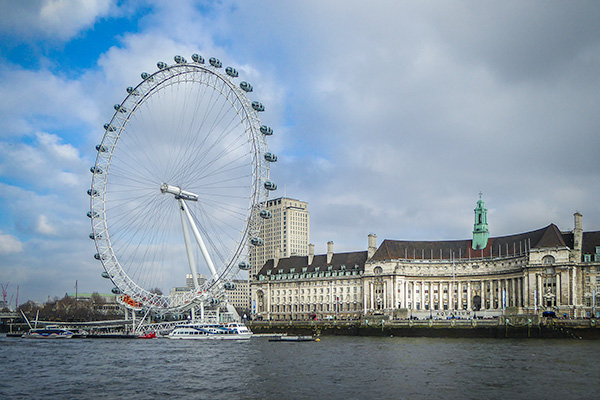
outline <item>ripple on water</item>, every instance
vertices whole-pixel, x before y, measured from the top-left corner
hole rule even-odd
[[[600,356],[600,346],[592,341],[405,338],[323,337],[321,342],[287,343],[274,343],[265,338],[254,338],[249,341],[238,342],[150,340],[28,340],[0,336],[0,398],[26,399],[42,395],[47,398],[76,399],[86,398],[111,399],[125,396],[130,399],[167,398],[171,399],[186,398],[298,399],[313,398],[341,399],[368,398],[464,398],[469,399],[508,398],[512,400],[538,398],[556,398],[583,399],[600,389],[595,362]]]

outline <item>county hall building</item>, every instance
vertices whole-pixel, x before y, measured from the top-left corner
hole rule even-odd
[[[558,316],[581,317],[600,316],[600,231],[582,232],[582,214],[574,213],[574,228],[569,231],[562,231],[554,224],[533,231],[498,237],[489,237],[486,208],[480,198],[475,210],[473,238],[465,240],[439,241],[419,241],[385,240],[377,247],[375,235],[368,235],[368,247],[366,251],[339,253],[333,252],[333,243],[329,241],[327,254],[314,255],[314,246],[308,245],[308,255],[269,259],[251,280],[253,313],[256,318],[276,320],[337,319],[354,319],[370,315],[385,315],[395,318],[488,318],[508,314],[540,314],[545,311],[552,311]]]

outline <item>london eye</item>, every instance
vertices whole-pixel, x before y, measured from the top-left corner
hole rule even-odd
[[[95,164],[91,169],[90,216],[96,251],[94,257],[103,264],[103,277],[111,280],[120,303],[132,309],[152,308],[158,312],[182,311],[201,305],[218,305],[235,286],[232,280],[242,270],[249,270],[248,246],[261,246],[264,240],[258,236],[262,220],[270,217],[270,213],[262,208],[269,194],[277,185],[269,180],[269,165],[278,158],[267,150],[267,138],[274,130],[260,122],[259,114],[265,109],[263,104],[249,98],[253,93],[252,85],[244,81],[237,83],[238,71],[228,66],[223,73],[221,60],[193,54],[189,63],[183,56],[175,56],[173,65],[160,61],[155,72],[141,74],[142,81],[136,86],[128,87],[125,99],[114,107],[114,114],[105,126],[102,141],[98,144]]]

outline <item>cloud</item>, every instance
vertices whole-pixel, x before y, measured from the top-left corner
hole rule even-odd
[[[45,235],[56,235],[57,232],[55,227],[50,224],[46,215],[40,214],[37,220],[37,227],[36,229],[38,233]]]
[[[95,145],[102,137],[101,127],[113,114],[112,105],[125,98],[125,87],[139,83],[141,71],[155,72],[157,60],[172,63],[174,54],[215,56],[240,70],[240,76],[254,85],[252,100],[261,100],[267,108],[260,120],[274,129],[268,148],[280,157],[271,169],[271,177],[281,189],[272,194],[308,200],[311,217],[311,240],[322,253],[328,240],[336,241],[336,252],[365,249],[367,232],[375,232],[379,238],[425,240],[469,238],[478,191],[483,190],[493,235],[513,234],[554,223],[566,230],[571,228],[573,211],[583,212],[586,229],[600,228],[599,196],[600,160],[595,153],[600,144],[597,134],[600,84],[600,30],[598,2],[499,2],[436,4],[420,2],[376,2],[365,9],[363,2],[242,2],[225,0],[217,3],[179,2],[177,7],[157,1],[118,4],[136,19],[136,31],[125,31],[106,41],[112,46],[102,54],[87,53],[84,65],[94,65],[73,79],[60,75],[62,59],[46,60],[54,69],[29,70],[6,62],[0,69],[0,91],[9,101],[0,102],[0,175],[1,228],[39,246],[26,260],[12,260],[14,268],[55,272],[57,266],[47,267],[41,251],[73,252],[73,261],[63,267],[63,276],[74,277],[83,269],[92,279],[98,265],[89,259],[93,247],[86,237],[89,230],[86,193]],[[113,15],[116,4],[94,2],[88,10],[77,4],[57,29],[52,16],[64,15],[64,2],[15,3],[0,15],[0,31],[29,40],[68,40],[92,26],[97,19]],[[56,287],[72,287],[67,278],[55,281]],[[29,18],[32,24],[20,26],[10,21]],[[41,16],[42,6],[50,4],[49,15]]]
[[[92,27],[97,18],[107,15],[114,0],[21,0],[16,2],[4,2],[0,7],[0,31],[20,37],[26,40],[55,39],[64,41],[74,37],[79,31]]]
[[[98,108],[94,101],[92,87],[85,76],[80,81],[68,79],[54,74],[46,69],[36,70],[26,70],[15,65],[4,64],[0,68],[0,90],[8,101],[0,102],[0,117],[4,122],[0,131],[0,138],[18,137],[41,130],[46,131],[60,131],[62,136],[69,138],[72,130],[84,130],[85,124],[94,124],[99,123]]]
[[[79,155],[78,150],[69,144],[61,144],[62,139],[55,135],[43,132],[37,132],[33,144],[0,142],[0,175],[14,181],[19,181],[40,188],[54,188],[58,189],[66,187],[74,188],[83,184],[85,177],[85,165]]]
[[[8,234],[4,234],[0,230],[0,255],[19,253],[23,251],[23,246],[21,242],[17,238],[13,236]]]

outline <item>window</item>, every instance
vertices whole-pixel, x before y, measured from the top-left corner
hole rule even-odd
[[[591,262],[591,255],[589,254],[584,254],[584,262]]]
[[[542,258],[542,264],[546,265],[550,265],[554,264],[555,260],[555,258],[554,257],[550,255],[547,255]]]

